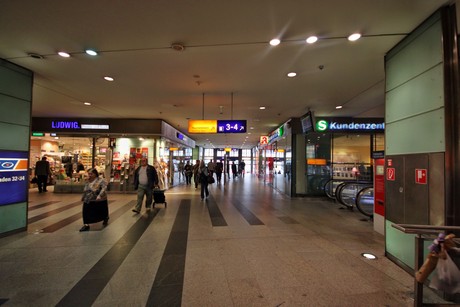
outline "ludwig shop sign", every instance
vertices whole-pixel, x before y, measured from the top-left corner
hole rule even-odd
[[[364,118],[328,117],[316,117],[316,125],[315,127],[317,132],[348,132],[365,133],[363,132],[372,133],[383,133],[385,127],[384,118]]]

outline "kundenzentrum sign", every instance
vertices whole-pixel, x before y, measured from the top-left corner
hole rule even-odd
[[[385,126],[384,119],[380,118],[316,118],[316,131],[319,132],[376,132],[383,133]]]

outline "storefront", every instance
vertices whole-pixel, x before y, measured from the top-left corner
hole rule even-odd
[[[303,145],[304,151],[298,150],[298,154],[304,156],[306,163],[303,167],[299,164],[296,180],[296,194],[313,196],[318,195],[324,195],[324,185],[331,179],[364,181],[373,182],[373,165],[372,152],[384,151],[384,120],[380,118],[338,118],[318,117],[315,122],[312,117],[307,119],[308,115],[301,117],[301,121],[304,134],[297,137],[298,145]],[[305,123],[308,119],[312,123]],[[301,174],[304,168],[305,174]]]
[[[167,188],[180,182],[178,163],[182,160],[190,160],[192,150],[195,146],[195,141],[180,132],[164,121],[156,119],[106,119],[32,118],[32,136],[30,152],[31,170],[32,175],[35,162],[45,155],[49,159],[53,174],[54,191],[58,193],[81,192],[83,188],[87,169],[94,167],[104,176],[109,183],[109,190],[113,192],[133,192],[134,170],[139,165],[140,157],[147,157],[150,164],[156,167],[160,181],[160,188]]]
[[[293,133],[300,133],[299,126],[299,119],[292,118],[288,121],[269,134],[267,144],[260,144],[258,158],[258,171],[259,177],[263,180],[265,184],[271,185],[276,189],[285,194],[291,195],[292,189],[292,163]]]

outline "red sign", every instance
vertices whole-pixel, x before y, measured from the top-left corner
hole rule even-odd
[[[415,169],[415,182],[418,184],[427,184],[427,170],[425,169]]]
[[[263,145],[267,145],[268,143],[268,136],[261,136],[260,139],[260,144]]]
[[[388,159],[387,162],[387,164],[390,168],[392,165],[392,159]]]
[[[375,159],[374,170],[374,213],[385,217],[385,209],[384,205],[385,195],[385,180],[384,163],[384,159]]]
[[[386,173],[386,179],[392,181],[396,180],[395,179],[395,168],[387,168]]]

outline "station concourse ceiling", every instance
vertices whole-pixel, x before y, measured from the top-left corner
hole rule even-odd
[[[261,135],[266,135],[291,118],[303,116],[310,109],[318,116],[384,117],[384,57],[387,52],[439,8],[452,2],[443,0],[337,0],[325,1],[303,0],[144,0],[140,1],[102,0],[97,1],[3,0],[0,6],[0,58],[34,71],[32,117],[160,118],[196,140],[198,146],[221,148],[225,147],[248,148],[256,146]],[[189,119],[247,120],[247,134],[191,134],[187,132]],[[346,38],[353,33],[361,33],[361,39],[352,42]],[[85,54],[87,48],[99,52],[95,57]],[[311,35],[319,39],[313,44],[305,43]],[[281,43],[275,47],[268,43],[277,37]],[[58,55],[59,50],[67,52],[71,57],[65,58]],[[296,72],[296,77],[287,77],[290,72]],[[113,77],[113,81],[103,80],[107,76]]]

